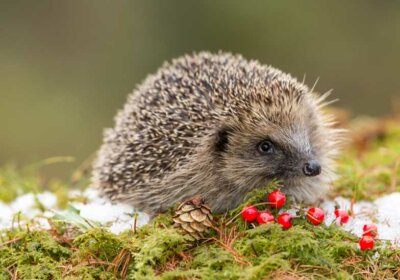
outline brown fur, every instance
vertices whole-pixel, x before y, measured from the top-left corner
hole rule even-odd
[[[285,192],[292,195],[299,201],[313,203],[324,195],[334,176],[334,158],[337,152],[338,131],[331,127],[332,121],[321,112],[324,98],[316,95],[306,86],[290,76],[276,69],[226,53],[212,54],[205,52],[175,59],[171,64],[166,64],[154,75],[149,77],[129,97],[124,109],[117,114],[115,128],[106,130],[103,143],[94,166],[93,184],[101,189],[104,194],[113,200],[128,202],[140,210],[152,214],[197,195],[202,196],[215,212],[221,212],[231,209],[241,203],[246,193],[255,188],[263,187],[274,178],[282,180]],[[308,177],[303,175],[301,169],[306,160],[317,159],[323,168],[320,176]],[[257,144],[265,139],[270,139],[276,146],[274,155],[262,155],[257,152]]]

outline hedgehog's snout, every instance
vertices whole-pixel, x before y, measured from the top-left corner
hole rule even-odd
[[[306,162],[303,167],[303,171],[304,175],[309,176],[316,176],[320,174],[321,172],[321,167],[318,161],[316,160],[310,160]]]

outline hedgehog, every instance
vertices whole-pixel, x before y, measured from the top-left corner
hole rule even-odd
[[[127,102],[115,118],[115,127],[105,130],[103,143],[94,162],[92,184],[101,190],[102,194],[113,201],[125,202],[152,216],[165,211],[175,204],[200,195],[215,213],[223,213],[242,204],[247,193],[255,189],[265,187],[273,180],[279,180],[282,184],[282,191],[293,197],[295,201],[303,203],[315,203],[323,198],[335,176],[335,159],[339,149],[340,131],[334,127],[334,119],[323,110],[327,94],[317,95],[302,82],[270,66],[261,65],[258,61],[245,59],[241,56],[223,52],[215,53],[202,52],[183,56],[166,63],[153,75],[148,76],[128,97]]]

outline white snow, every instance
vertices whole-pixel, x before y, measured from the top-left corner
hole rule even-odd
[[[100,197],[97,191],[93,189],[87,189],[83,194],[83,196],[88,198],[90,202],[85,204],[83,203],[72,203],[72,205],[80,211],[80,215],[84,218],[89,220],[98,222],[109,225],[110,231],[117,234],[121,232],[132,228],[134,220],[135,209],[131,206],[127,204],[121,203],[112,203],[105,199]],[[149,219],[148,215],[144,213],[138,213],[137,226],[141,226],[147,223]]]
[[[395,245],[400,246],[400,192],[386,195],[372,202],[361,201],[354,204],[352,208],[354,214],[354,218],[351,217],[348,223],[341,226],[344,230],[349,231],[358,236],[362,236],[362,226],[368,223],[375,223],[378,228],[378,239],[389,240]],[[132,229],[134,222],[135,210],[129,205],[121,203],[113,203],[101,197],[97,190],[89,188],[83,192],[74,190],[69,193],[69,198],[84,197],[87,199],[87,203],[79,202],[73,202],[72,206],[79,210],[82,217],[88,220],[98,222],[102,225],[109,228],[112,232],[117,234],[123,231]],[[52,217],[56,212],[61,210],[56,208],[57,200],[55,195],[49,192],[45,192],[38,194],[28,193],[19,197],[9,204],[0,202],[0,230],[10,227],[17,222],[17,216],[20,215],[21,219],[33,220],[36,227],[45,228],[49,228],[50,226],[47,219]],[[335,205],[343,209],[351,210],[351,200],[342,197],[338,197],[331,201],[326,201],[321,206],[326,214],[325,223],[328,227],[333,223],[338,224],[334,215]],[[144,213],[137,213],[137,226],[139,227],[145,224],[149,221],[149,217]],[[44,212],[38,207],[38,203],[45,208]],[[294,216],[297,210],[293,210]]]
[[[395,245],[400,246],[400,193],[397,192],[386,195],[371,202],[362,201],[354,203],[353,208],[354,218],[350,218],[349,222],[343,226],[343,229],[351,232],[360,238],[363,233],[362,229],[365,224],[374,223],[378,229],[378,238],[384,240],[389,240]],[[342,197],[338,197],[333,201],[327,201],[322,204],[322,207],[326,213],[325,224],[329,225],[336,220],[333,212],[336,205],[345,210],[351,210],[351,200]]]
[[[75,208],[80,210],[80,216],[88,220],[98,222],[102,225],[108,227],[112,232],[117,234],[123,231],[133,228],[135,211],[131,206],[121,203],[113,203],[101,197],[97,190],[88,188],[85,192],[75,191],[71,191],[69,195],[71,199],[78,196],[85,197],[88,201],[87,203],[77,202],[70,204]],[[46,228],[50,228],[48,221],[56,212],[61,210],[56,208],[57,200],[56,196],[49,192],[44,192],[39,194],[27,193],[15,199],[12,203],[8,204],[0,203],[0,229],[10,228],[17,223],[16,216],[20,215],[23,222],[23,218],[33,221],[34,227]],[[149,217],[144,213],[138,213],[137,222],[138,227],[144,225],[149,221]],[[37,201],[45,208],[44,212],[39,209]]]

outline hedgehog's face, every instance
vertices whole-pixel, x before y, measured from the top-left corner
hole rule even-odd
[[[324,160],[321,156],[321,128],[317,119],[318,115],[314,108],[302,105],[288,115],[278,116],[276,111],[273,119],[268,113],[260,114],[261,111],[268,112],[268,107],[263,110],[257,108],[250,116],[239,119],[232,125],[221,130],[219,138],[219,151],[221,163],[221,173],[223,177],[234,185],[251,189],[264,186],[272,179],[278,179],[284,182],[307,180],[311,180],[322,172]]]

